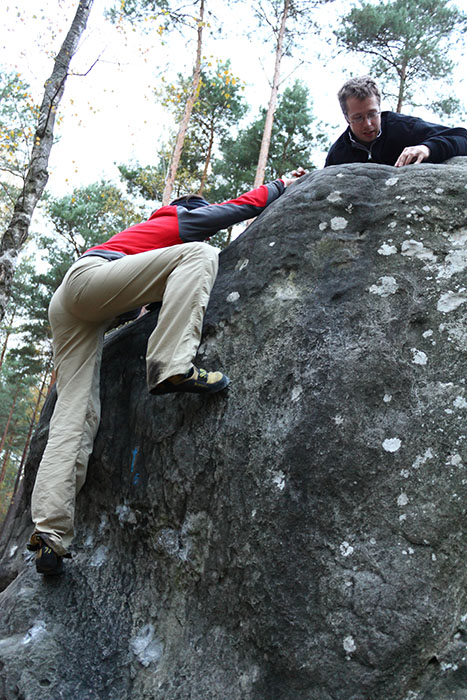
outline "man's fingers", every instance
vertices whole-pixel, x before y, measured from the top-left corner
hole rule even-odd
[[[423,145],[419,145],[417,146],[407,147],[402,151],[395,164],[395,167],[401,167],[408,164],[413,163],[417,164],[422,162],[429,157],[430,151],[427,146]]]

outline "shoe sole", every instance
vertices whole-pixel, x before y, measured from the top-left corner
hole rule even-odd
[[[162,395],[172,393],[188,393],[209,394],[213,394],[223,390],[232,382],[226,375],[223,375],[223,379],[213,384],[208,384],[200,382],[196,380],[189,380],[182,382],[179,384],[173,384],[170,382],[163,382],[158,386],[150,390],[150,393],[154,395]]]

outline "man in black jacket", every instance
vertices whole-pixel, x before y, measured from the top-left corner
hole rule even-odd
[[[418,118],[388,111],[381,112],[380,107],[381,97],[377,85],[369,75],[348,80],[339,91],[338,96],[341,107],[349,126],[332,146],[326,159],[325,166],[355,162],[374,162],[399,167],[423,162],[440,163],[454,156],[467,156],[467,130],[463,128],[449,128],[428,122]]]

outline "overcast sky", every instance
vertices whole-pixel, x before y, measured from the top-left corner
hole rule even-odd
[[[68,79],[60,110],[62,122],[58,130],[61,139],[52,149],[49,188],[56,195],[66,194],[75,186],[89,184],[103,177],[118,180],[116,164],[137,160],[143,164],[155,163],[158,148],[171,125],[170,116],[157,105],[152,92],[164,73],[168,79],[175,79],[178,70],[190,73],[195,49],[194,43],[172,33],[163,46],[157,36],[129,32],[125,37],[102,17],[109,0],[95,0],[85,37],[72,65],[74,72],[84,76],[73,76]],[[3,28],[0,46],[0,63],[4,69],[16,69],[32,86],[38,100],[42,94],[42,85],[51,72],[53,56],[59,48],[74,16],[76,5],[75,0],[3,0],[0,9],[0,21]],[[289,76],[288,85],[297,77],[307,84],[313,98],[315,114],[330,125],[329,136],[333,141],[345,127],[336,99],[336,92],[348,76],[367,72],[365,61],[358,57],[331,58],[331,48],[324,42],[324,29],[319,35],[313,34],[298,48],[294,57],[284,61],[282,76]],[[223,59],[230,58],[233,72],[246,83],[245,98],[252,107],[249,117],[253,117],[261,105],[266,106],[269,98],[269,80],[273,69],[272,47],[262,43],[258,35],[247,36],[245,20],[237,7],[230,10],[221,5],[224,26],[229,30],[206,41],[205,55]],[[323,27],[336,23],[336,18],[349,10],[353,3],[343,0],[338,0],[317,11],[317,18]],[[460,77],[456,82],[456,95],[463,97],[465,89]],[[324,164],[324,154],[317,154],[316,165]]]

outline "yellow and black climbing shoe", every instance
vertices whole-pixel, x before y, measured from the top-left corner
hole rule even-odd
[[[30,542],[27,546],[28,549],[36,552],[36,556],[35,560],[37,572],[46,575],[58,575],[63,573],[63,557],[56,554],[54,550],[38,535],[34,534],[31,538]]]
[[[169,378],[159,384],[151,390],[151,394],[165,394],[178,392],[199,393],[215,393],[220,391],[227,387],[230,383],[230,379],[225,375],[218,371],[210,372],[200,368],[192,367],[185,375],[177,375]]]

